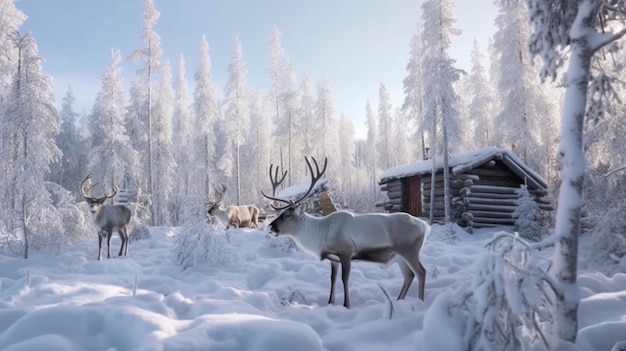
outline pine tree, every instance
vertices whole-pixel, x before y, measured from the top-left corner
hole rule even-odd
[[[530,194],[526,185],[522,185],[517,192],[518,198],[516,202],[517,206],[512,215],[515,220],[515,228],[521,237],[534,241],[539,241],[549,234],[544,226],[544,218],[542,210],[539,207],[533,196]]]
[[[139,105],[135,107],[138,113],[138,117],[144,124],[147,135],[146,138],[147,144],[144,149],[137,149],[140,155],[145,155],[145,160],[143,160],[147,174],[147,189],[149,194],[153,194],[157,191],[154,181],[155,176],[153,154],[154,154],[153,141],[153,114],[155,99],[156,85],[158,81],[156,77],[160,71],[162,53],[161,44],[161,40],[157,33],[153,29],[160,15],[154,4],[154,0],[144,0],[145,8],[143,16],[142,39],[144,46],[143,48],[135,50],[130,57],[131,62],[143,61],[143,65],[138,72],[138,80],[134,83],[139,84],[136,91],[139,97],[135,102]],[[150,205],[151,220],[155,220],[154,208]]]
[[[88,168],[96,181],[109,185],[123,186],[128,178],[135,179],[134,166],[138,157],[131,145],[125,123],[127,98],[122,82],[120,65],[121,57],[119,51],[111,51],[112,59],[111,66],[105,70],[102,80],[102,86],[97,95],[88,124],[91,143]]]
[[[432,126],[429,132],[430,142],[430,152],[433,161],[432,180],[431,209],[434,208],[435,175],[437,168],[437,157],[442,155],[443,163],[445,220],[449,223],[451,211],[450,206],[449,169],[448,165],[450,153],[457,151],[461,148],[462,128],[457,107],[458,97],[453,87],[454,83],[459,80],[461,72],[454,67],[455,60],[450,58],[447,51],[450,47],[452,36],[460,34],[460,30],[453,27],[455,21],[452,15],[453,4],[448,0],[427,0],[422,5],[422,46],[424,50],[422,60],[425,118],[426,124]],[[431,210],[431,221],[433,220],[433,211]]]
[[[75,97],[71,86],[70,85],[62,102],[61,109],[59,113],[60,132],[56,139],[56,143],[62,154],[60,160],[52,165],[52,170],[50,174],[50,179],[67,189],[74,189],[79,184],[82,179],[79,173],[80,152],[81,148],[77,127],[78,114],[74,110]]]
[[[194,151],[196,167],[192,179],[196,179],[196,183],[192,188],[197,190],[201,194],[208,194],[211,188],[212,174],[212,170],[215,160],[215,126],[218,116],[218,110],[216,102],[216,87],[212,81],[211,68],[211,63],[209,53],[209,45],[205,36],[202,36],[200,48],[200,64],[194,76],[195,82],[193,109],[195,116],[195,133],[194,141],[195,149]]]
[[[494,134],[492,118],[493,108],[493,94],[490,87],[485,67],[482,65],[485,60],[478,43],[475,39],[471,53],[471,59],[472,67],[468,79],[470,89],[471,101],[468,110],[470,119],[473,123],[472,127],[473,131],[472,141],[477,149],[491,145],[490,141]]]
[[[171,81],[170,66],[167,60],[160,68],[160,81],[154,104],[153,123],[153,165],[154,175],[153,179],[154,187],[153,197],[154,219],[156,224],[162,226],[169,223],[168,208],[168,203],[173,191],[174,185],[175,162],[173,156],[172,133],[172,127],[171,122],[172,118],[173,96]]]
[[[393,118],[392,113],[392,107],[390,101],[390,97],[384,84],[381,84],[379,88],[378,126],[379,138],[377,146],[379,158],[379,164],[385,169],[391,168],[392,164],[391,158],[393,137],[393,126],[392,122]]]
[[[23,241],[22,252],[24,258],[28,258],[31,238],[47,226],[46,210],[51,206],[51,199],[45,185],[44,177],[50,170],[50,164],[60,158],[60,152],[55,143],[55,138],[59,132],[56,110],[51,100],[52,84],[51,78],[42,74],[41,61],[35,40],[29,33],[22,35],[18,32],[13,32],[10,37],[17,53],[15,71],[12,75],[12,82],[4,113],[1,121],[6,137],[0,158],[4,171],[0,186],[5,225],[9,233],[19,233]]]
[[[225,133],[226,142],[223,150],[219,150],[222,159],[228,159],[228,163],[234,165],[234,172],[228,172],[229,169],[222,169],[227,179],[232,179],[234,174],[235,201],[237,205],[241,205],[241,190],[242,186],[241,181],[241,148],[248,136],[249,128],[248,94],[246,84],[246,75],[247,73],[243,59],[241,43],[238,38],[235,38],[235,48],[229,68],[229,78],[224,89],[224,99],[227,105],[226,111],[222,120],[222,129]]]
[[[178,65],[177,73],[174,85],[174,110],[172,118],[172,139],[174,159],[177,165],[175,178],[179,180],[175,182],[175,193],[182,193],[189,196],[189,188],[192,169],[191,154],[191,143],[193,132],[192,127],[191,112],[189,108],[189,97],[187,88],[188,84],[185,75],[186,74],[185,61],[183,55],[181,54]]]

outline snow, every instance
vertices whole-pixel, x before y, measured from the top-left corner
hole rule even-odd
[[[432,159],[427,159],[412,164],[402,165],[385,170],[381,176],[381,180],[399,178],[426,173],[432,171]],[[477,150],[455,154],[450,156],[449,163],[449,167],[455,167],[459,165],[470,163],[477,159],[483,159],[495,154],[507,152],[507,151],[494,147],[487,147]],[[442,165],[438,165],[438,169],[442,169]]]
[[[485,254],[484,243],[503,228],[479,229],[472,235],[461,233],[454,242],[444,239],[441,227],[435,225],[422,250],[421,257],[427,272],[425,302],[417,299],[418,283],[414,282],[405,300],[394,301],[402,285],[402,276],[397,264],[382,269],[378,264],[356,262],[352,265],[351,286],[352,308],[342,308],[343,287],[338,282],[337,305],[328,305],[330,265],[290,246],[281,244],[261,230],[235,229],[214,232],[213,242],[224,246],[222,250],[212,250],[209,255],[237,256],[225,260],[198,256],[186,269],[176,264],[176,250],[185,229],[181,227],[150,227],[151,238],[130,243],[128,257],[97,261],[97,237],[62,255],[49,256],[34,252],[28,260],[0,256],[0,350],[263,350],[456,350],[463,337],[462,321],[447,310],[448,304],[458,297],[458,291],[471,286],[477,263]],[[581,303],[579,313],[580,330],[577,345],[582,350],[610,350],[615,343],[626,340],[626,273],[608,277],[597,272],[581,269],[579,279]],[[113,237],[114,253],[121,242]],[[541,259],[547,260],[551,253],[545,249]],[[392,297],[392,305],[386,298],[383,289]]]
[[[278,192],[276,197],[282,199],[294,199],[299,196],[305,193],[309,188],[311,184],[311,180],[310,176],[307,176],[302,179],[300,183],[289,187],[287,187]],[[313,192],[317,192],[319,188],[324,188],[327,184],[328,180],[326,179],[320,179],[314,186]]]

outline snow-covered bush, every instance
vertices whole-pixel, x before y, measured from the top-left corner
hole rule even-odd
[[[151,235],[148,226],[147,226],[143,224],[139,224],[132,226],[129,234],[129,238],[131,243],[134,242],[141,240],[150,239]]]
[[[551,344],[546,335],[542,321],[552,320],[550,301],[554,296],[549,287],[555,285],[545,271],[537,265],[532,256],[533,250],[520,236],[499,231],[486,245],[488,251],[477,261],[475,278],[472,284],[459,302],[451,304],[453,314],[459,314],[466,318],[462,349],[473,350],[507,350],[550,349]]]
[[[206,217],[204,204],[201,198],[197,196],[181,194],[174,194],[168,204],[168,210],[170,214],[170,219],[173,226],[178,226],[190,223],[194,223],[205,219]]]
[[[542,211],[539,207],[533,196],[529,192],[526,185],[521,185],[520,189],[517,191],[518,199],[516,202],[517,207],[512,215],[515,219],[515,228],[521,237],[533,241],[539,241],[548,235],[548,232],[544,225],[544,216]]]
[[[175,263],[181,266],[185,269],[200,263],[208,263],[217,267],[230,267],[240,265],[243,261],[237,248],[229,243],[229,239],[224,230],[218,230],[212,225],[202,221],[185,226],[179,233],[173,246]]]
[[[65,252],[88,239],[96,237],[87,206],[83,201],[76,203],[71,193],[56,183],[46,182],[46,189],[50,192],[53,203],[47,206],[28,219],[28,226],[29,250],[40,251],[45,254],[54,255]],[[7,240],[0,250],[4,253],[19,256],[24,248],[24,236],[19,226],[13,230],[11,235],[5,235]]]
[[[590,254],[590,264],[601,268],[602,272],[610,276],[616,273],[626,271],[626,204],[622,203],[617,203],[614,207],[606,209],[604,213],[595,216],[594,225],[589,231],[592,236],[593,240],[592,254]]]

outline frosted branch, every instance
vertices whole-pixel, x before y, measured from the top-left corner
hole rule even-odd
[[[618,40],[625,35],[626,35],[626,27],[618,32],[613,34],[608,34],[598,35],[598,40],[594,41],[595,45],[591,46],[592,53],[593,52],[595,52],[611,42]]]
[[[605,174],[604,173],[604,177],[608,177],[617,172],[621,171],[626,170],[626,166],[622,167],[621,167],[610,171]]]

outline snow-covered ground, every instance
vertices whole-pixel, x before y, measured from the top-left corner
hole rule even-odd
[[[152,237],[131,243],[128,257],[97,261],[97,237],[70,255],[50,257],[36,254],[27,260],[0,256],[0,350],[152,350],[419,350],[427,338],[447,339],[450,327],[444,318],[424,317],[437,311],[435,300],[472,281],[473,263],[483,252],[483,244],[496,230],[477,230],[474,235],[463,234],[453,243],[443,240],[434,229],[422,251],[422,260],[428,271],[425,303],[417,299],[417,281],[413,284],[405,301],[394,301],[402,283],[401,272],[396,264],[386,268],[363,262],[353,264],[351,279],[352,309],[342,308],[343,290],[339,281],[337,295],[338,305],[327,306],[330,264],[298,251],[273,244],[261,230],[240,229],[216,233],[224,244],[218,260],[208,260],[184,268],[175,264],[177,241],[181,228],[151,228]],[[578,344],[581,350],[610,350],[617,341],[626,340],[626,274],[618,274],[610,279],[596,272],[581,271],[579,283],[582,291]],[[114,237],[112,253],[119,249],[119,239]],[[393,306],[385,296],[385,290],[393,298]]]

